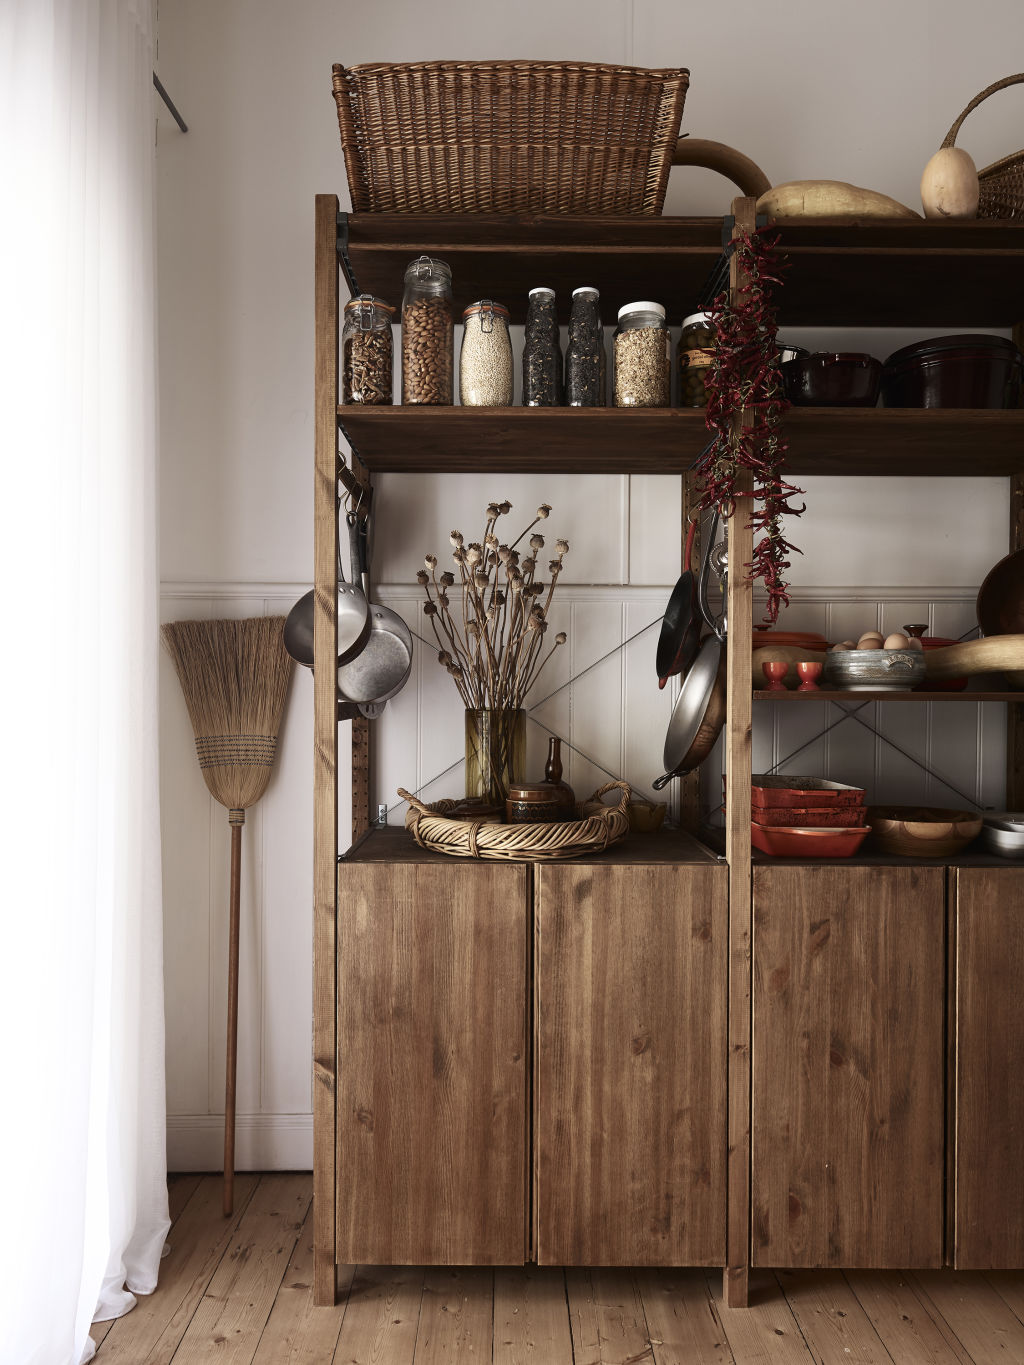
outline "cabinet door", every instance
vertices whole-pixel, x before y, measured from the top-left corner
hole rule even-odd
[[[954,1263],[959,1268],[1024,1268],[1024,1088],[1020,1076],[1020,1059],[1024,1049],[1024,1009],[1021,998],[1024,979],[1024,868],[974,869],[957,869],[955,998]]]
[[[755,866],[754,871],[754,977],[752,1084],[752,1263],[759,1266],[932,1267],[942,1263],[943,1229],[945,914],[944,869],[938,867]]]
[[[338,1255],[340,1263],[522,1264],[525,1258],[527,869],[478,863],[352,864],[339,869]]]
[[[723,1264],[725,1254],[727,869],[715,866],[629,866],[568,864],[536,867],[535,950],[536,1021],[534,1114],[536,1257],[541,1264],[614,1265]]]

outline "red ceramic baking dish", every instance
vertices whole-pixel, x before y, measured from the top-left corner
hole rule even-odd
[[[782,827],[853,828],[861,826],[865,823],[867,807],[862,805],[852,806],[835,805],[818,807],[768,807],[752,806],[752,821],[763,827]]]
[[[898,350],[886,359],[882,374],[881,393],[883,406],[923,408],[1014,408],[1018,406],[1024,377],[1024,358],[1011,340],[986,334],[954,334],[925,341]]]
[[[873,407],[877,404],[883,363],[867,353],[816,353],[783,363],[780,368],[787,397],[793,405],[824,406]]]
[[[870,832],[870,827],[843,829],[788,827],[767,828],[752,822],[751,841],[754,848],[771,856],[794,858],[847,858],[855,854]]]
[[[853,807],[864,805],[865,790],[825,779],[787,775],[754,775],[752,779],[751,796],[752,806],[760,808],[785,807],[802,809],[840,806]]]

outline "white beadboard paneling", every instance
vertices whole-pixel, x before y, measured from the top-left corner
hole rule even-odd
[[[312,1114],[308,1112],[292,1113],[283,1112],[275,1114],[237,1113],[236,1121],[235,1167],[236,1171],[307,1170],[312,1168],[313,1136]],[[202,1112],[182,1112],[167,1115],[167,1149],[168,1169],[175,1172],[196,1171],[207,1172],[221,1170],[223,1163],[223,1117]]]
[[[639,475],[631,477],[629,499],[629,566],[628,581],[635,585],[663,582],[674,583],[682,569],[684,538],[681,533],[681,503],[682,475]]]

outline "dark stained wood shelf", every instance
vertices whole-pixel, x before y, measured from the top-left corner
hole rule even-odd
[[[461,472],[470,471],[612,473],[679,473],[692,467],[709,439],[703,409],[383,407],[348,405],[338,409],[338,421],[349,442],[372,472]],[[1004,476],[1024,470],[1024,410],[793,408],[787,416],[787,471],[794,475],[907,475]]]
[[[649,865],[718,864],[718,856],[691,835],[679,829],[667,829],[654,834],[630,834],[621,842],[601,853],[585,854],[567,861],[579,864],[596,862],[619,865]],[[340,859],[340,863],[393,862],[456,865],[495,865],[488,860],[449,857],[420,847],[409,832],[394,826],[372,829]],[[524,864],[512,862],[508,865],[515,867]]]
[[[929,691],[883,689],[848,691],[819,688],[812,691],[802,692],[797,689],[781,691],[764,689],[754,690],[753,697],[758,701],[803,703],[819,701],[833,701],[855,704],[863,702],[937,702],[956,701],[976,703],[985,702],[1024,703],[1024,691],[997,690]]]
[[[452,267],[455,304],[460,310],[478,298],[497,296],[521,323],[529,288],[542,284],[555,288],[563,313],[567,313],[572,288],[588,283],[600,289],[606,321],[614,321],[618,306],[633,298],[655,298],[665,305],[672,324],[694,310],[722,249],[721,218],[644,217],[436,216],[353,214],[344,219],[348,239],[338,246],[348,257],[357,288],[400,304],[404,267],[419,254],[437,255]],[[782,326],[909,326],[987,329],[1013,326],[1024,316],[1024,223],[999,221],[959,223],[918,220],[844,222],[791,220],[777,223],[790,262],[779,300]]]

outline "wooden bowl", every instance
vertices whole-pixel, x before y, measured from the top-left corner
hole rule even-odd
[[[1016,551],[1004,557],[988,573],[979,590],[976,606],[977,619],[985,637],[1024,633],[1024,551]],[[1024,689],[1024,671],[1008,670],[1005,675],[1011,687]]]
[[[907,806],[873,806],[868,809],[867,820],[873,831],[873,846],[876,851],[892,855],[922,858],[946,858],[959,853],[978,836],[982,827],[982,815],[964,810]]]

